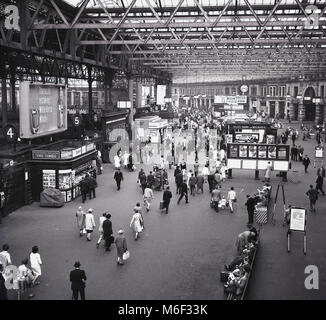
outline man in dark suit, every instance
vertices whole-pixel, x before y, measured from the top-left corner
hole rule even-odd
[[[94,199],[95,197],[96,199],[95,188],[97,187],[97,183],[95,178],[91,176],[90,175],[88,179],[89,193],[89,199],[92,199],[92,195]]]
[[[188,199],[188,187],[186,181],[182,181],[184,182],[182,183],[180,188],[181,190],[181,194],[177,202],[178,205],[179,203],[184,196],[187,204],[188,202],[189,204]]]
[[[112,233],[113,235],[112,226],[112,222],[110,221],[111,215],[112,214],[107,213],[106,218],[107,219],[103,221],[103,235],[105,242],[106,251],[110,251],[110,247],[112,242]]]
[[[84,203],[86,201],[87,195],[89,191],[88,180],[88,174],[86,174],[86,176],[80,183],[80,187],[82,198],[82,202]]]
[[[163,194],[163,200],[164,204],[163,208],[167,209],[166,210],[166,214],[168,214],[168,212],[170,201],[172,197],[172,194],[170,190],[169,186],[167,186],[166,189]]]
[[[256,199],[248,194],[247,196],[247,200],[245,204],[247,206],[248,218],[248,225],[252,225],[254,221],[254,216],[255,206],[257,203]]]
[[[181,188],[183,181],[183,175],[180,171],[176,176],[176,182],[177,190],[177,194],[181,194]]]
[[[76,270],[71,271],[70,274],[71,287],[72,291],[73,298],[74,300],[78,300],[78,294],[80,294],[81,300],[85,300],[85,287],[86,275],[84,270],[80,270],[80,265],[81,265],[79,261],[76,261],[74,265],[75,269]]]
[[[114,179],[116,182],[117,186],[117,190],[120,190],[121,181],[123,180],[123,175],[121,171],[119,170],[121,169],[117,169],[114,175]]]
[[[149,187],[149,188],[153,189],[152,188],[155,183],[155,178],[151,170],[149,174],[147,177],[147,183]]]

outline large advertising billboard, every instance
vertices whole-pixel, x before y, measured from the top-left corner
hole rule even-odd
[[[67,97],[66,88],[64,85],[23,82],[20,85],[20,105],[19,109],[20,127],[20,138],[26,139],[30,139],[62,132],[67,130]]]

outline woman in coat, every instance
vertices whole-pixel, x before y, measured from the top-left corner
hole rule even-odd
[[[130,228],[131,228],[134,230],[135,234],[135,240],[137,240],[138,236],[139,233],[142,232],[143,228],[143,218],[140,212],[135,208],[134,210],[134,214],[131,220],[130,224]]]
[[[83,230],[85,227],[85,217],[86,213],[83,211],[81,205],[76,212],[77,226],[81,237],[83,234]]]
[[[266,180],[264,181],[269,182],[271,177],[271,173],[272,167],[270,162],[269,161],[266,167],[265,177],[264,175],[265,179]]]
[[[91,241],[91,233],[92,233],[95,226],[96,226],[93,213],[93,209],[90,208],[85,216],[85,225],[87,236],[87,240],[90,241]]]
[[[118,232],[118,234],[114,241],[116,245],[117,250],[117,254],[118,258],[117,263],[119,265],[123,265],[123,255],[127,250],[127,244],[126,239],[124,235],[124,232],[121,228]]]
[[[30,255],[30,263],[32,271],[34,275],[33,285],[36,285],[40,283],[35,281],[38,279],[37,278],[42,275],[41,268],[42,262],[39,252],[38,254],[39,249],[38,246],[33,246],[32,249],[32,251]]]

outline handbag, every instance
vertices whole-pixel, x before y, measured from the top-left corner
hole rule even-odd
[[[127,249],[123,254],[123,260],[126,260],[130,258],[130,253]]]
[[[110,238],[110,242],[113,243],[114,243],[115,239],[115,237],[111,235]]]
[[[236,197],[233,201],[233,202],[237,202],[237,201]]]

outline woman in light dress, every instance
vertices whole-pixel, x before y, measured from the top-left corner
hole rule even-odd
[[[226,162],[223,162],[221,167],[221,171],[220,169],[222,176],[222,181],[224,182],[226,179],[226,172],[228,169],[228,168],[225,163]]]
[[[124,168],[126,169],[128,165],[129,159],[129,153],[126,151],[125,150],[123,157]]]
[[[34,275],[33,285],[36,285],[40,283],[35,281],[38,279],[37,278],[42,275],[41,268],[42,262],[39,252],[38,254],[39,249],[38,246],[33,246],[32,249],[32,251],[30,255],[30,263],[32,271]]]
[[[131,220],[130,224],[130,228],[131,228],[134,230],[135,234],[135,240],[139,239],[138,238],[139,233],[142,232],[143,228],[143,218],[140,212],[135,208],[134,211],[134,213]]]
[[[118,155],[115,155],[114,158],[114,165],[116,169],[120,168],[121,165],[120,158]]]

